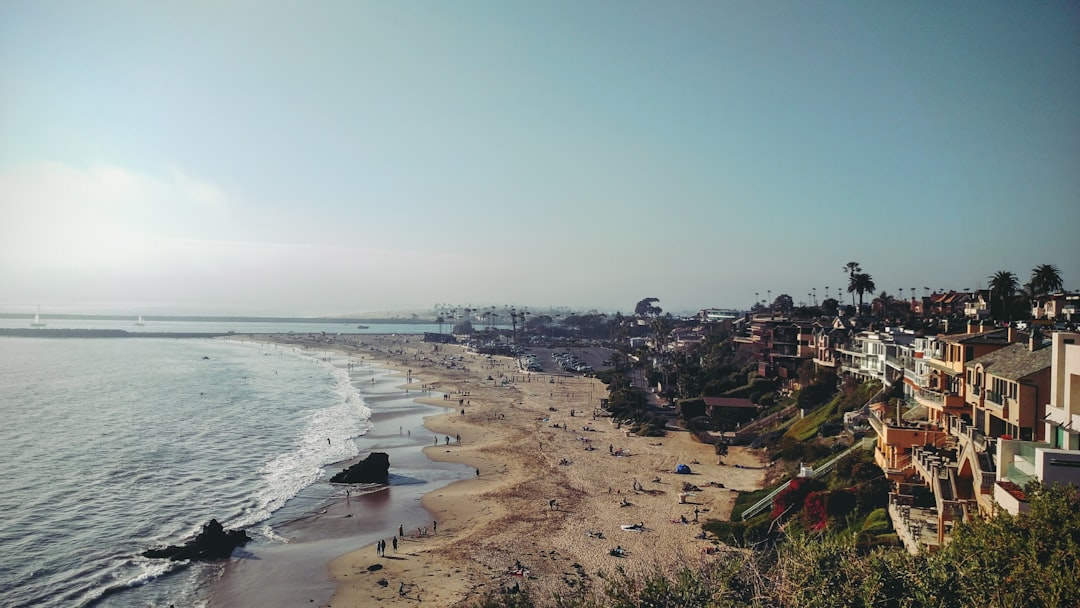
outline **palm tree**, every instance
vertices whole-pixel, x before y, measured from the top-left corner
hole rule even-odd
[[[1044,295],[1063,290],[1063,282],[1061,278],[1059,269],[1051,264],[1040,264],[1033,269],[1030,283],[1032,291],[1036,295]]]
[[[1010,307],[1011,300],[1018,288],[1019,284],[1016,275],[1009,271],[999,270],[989,277],[990,281],[988,286],[993,298],[995,295],[1001,302],[1002,310],[1011,320]]]
[[[859,298],[858,311],[861,311],[863,304],[863,297],[865,293],[874,291],[876,287],[871,276],[867,273],[857,272],[852,274],[849,281],[848,292],[853,294],[853,303],[854,301],[854,294],[858,292]]]
[[[855,261],[849,261],[841,270],[849,274],[849,287],[848,291],[852,294],[852,305],[854,306],[855,302],[854,297],[854,292],[851,288],[851,282],[853,281],[855,274],[861,272],[861,267],[859,263]]]

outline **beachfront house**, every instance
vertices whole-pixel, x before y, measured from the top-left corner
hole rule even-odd
[[[1050,353],[1049,395],[1039,401],[1044,404],[1040,422],[1043,427],[1042,441],[1024,441],[1020,439],[1001,437],[997,443],[997,475],[994,487],[994,501],[997,508],[1013,514],[1026,511],[1029,507],[1025,487],[1031,481],[1080,485],[1080,418],[1080,333],[1055,332],[1050,339],[1050,346],[1042,349]]]
[[[887,387],[903,379],[903,361],[911,354],[911,345],[915,339],[914,332],[895,328],[887,328],[882,331],[864,330],[853,335],[848,342],[838,348],[841,374],[846,377],[853,377],[861,381],[880,381]]]
[[[948,427],[950,417],[971,420],[971,412],[964,400],[964,367],[967,362],[1004,347],[1018,339],[1015,329],[1011,328],[997,330],[981,331],[972,324],[968,324],[969,333],[938,336],[930,345],[931,351],[923,356],[928,369],[927,384],[914,393],[915,401],[927,408],[928,420],[944,428]]]
[[[1064,321],[1076,322],[1080,320],[1080,293],[1068,293],[1060,292],[1037,297],[1032,304],[1031,316],[1033,320]]]
[[[819,371],[824,369],[837,370],[840,363],[839,349],[847,343],[853,330],[850,324],[840,317],[836,317],[829,321],[816,321],[812,327],[813,353],[813,361],[815,366]]]
[[[991,296],[989,290],[977,290],[973,296],[964,304],[964,313],[966,318],[978,320],[988,319],[990,316]]]
[[[978,516],[987,517],[1004,510],[1013,514],[1026,510],[1025,485],[1030,481],[1080,484],[1080,433],[1070,432],[1069,424],[1080,424],[1080,350],[1078,334],[1055,333],[1049,345],[1039,337],[1002,344],[998,341],[1018,337],[1011,332],[986,332],[941,338],[940,348],[931,349],[942,365],[969,346],[998,347],[964,363],[963,383],[967,388],[961,395],[968,414],[946,414],[944,427],[921,417],[927,408],[891,411],[882,403],[871,408],[870,423],[877,434],[875,460],[895,486],[890,495],[889,511],[901,541],[912,552],[935,550],[948,541],[953,523]]]
[[[1045,412],[1043,421],[1045,425],[1044,436],[1052,447],[1073,450],[1080,450],[1080,333],[1054,332],[1051,339],[1051,378],[1049,399],[1045,407]]]
[[[965,363],[965,402],[971,408],[973,424],[986,435],[996,437],[1000,436],[1027,441],[1042,439],[1044,406],[1050,394],[1051,350],[1046,348],[1040,335],[1034,332],[1026,343],[1016,342]]]

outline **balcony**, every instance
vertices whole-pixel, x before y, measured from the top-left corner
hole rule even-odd
[[[1010,440],[1002,444],[1001,457],[1003,461],[1003,478],[1007,479],[1022,487],[1036,478],[1036,448],[1046,446],[1041,443],[1014,441]]]
[[[890,492],[889,498],[888,511],[899,539],[908,551],[913,555],[923,552],[934,552],[951,540],[951,532],[953,524],[952,511],[954,505],[950,503],[949,513],[942,513],[940,518],[937,507],[916,505],[913,496]]]
[[[1011,514],[1016,515],[1020,513],[1028,512],[1030,507],[1027,497],[1019,485],[1009,481],[1003,481],[997,483],[994,487],[994,500],[1002,509]]]
[[[946,500],[952,500],[953,496],[948,492],[935,488],[935,480],[941,480],[942,484],[948,484],[948,469],[955,467],[955,453],[950,450],[939,450],[933,447],[928,448],[915,445],[912,449],[912,461],[915,465],[915,469],[922,479]],[[951,491],[951,485],[947,488]]]
[[[911,455],[906,453],[898,455],[896,458],[892,459],[881,450],[875,447],[874,454],[874,459],[875,463],[885,474],[890,479],[902,479],[906,477],[906,472],[911,468]]]
[[[1045,420],[1053,424],[1064,426],[1074,429],[1080,429],[1080,411],[1074,412],[1064,407],[1060,407],[1053,404],[1046,404],[1045,409],[1046,413]],[[1069,407],[1075,410],[1075,404]]]
[[[868,408],[869,412],[867,418],[871,426],[879,437],[884,437],[886,426],[884,422],[873,409]]]
[[[960,396],[951,392],[941,392],[926,388],[922,388],[915,394],[916,398],[920,403],[929,407],[943,408],[946,409],[964,407],[964,399]]]

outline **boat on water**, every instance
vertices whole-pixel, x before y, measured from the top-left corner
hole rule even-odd
[[[35,313],[34,319],[32,323],[31,322],[31,327],[38,328],[43,328],[47,325],[40,320],[40,306]]]
[[[367,329],[370,327],[367,325],[359,324],[361,325],[357,325],[357,328],[360,329]]]
[[[142,315],[139,315],[138,319],[134,325],[140,327],[145,326]]]

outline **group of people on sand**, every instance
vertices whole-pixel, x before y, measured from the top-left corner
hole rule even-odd
[[[405,535],[403,525],[399,525],[395,535],[392,535],[391,542],[394,553],[398,550],[399,539],[404,539]],[[377,556],[385,556],[387,544],[385,540],[379,540],[376,544]],[[414,538],[424,537],[428,535],[428,526],[418,526]],[[433,520],[431,528],[432,534],[437,533],[438,522]]]

